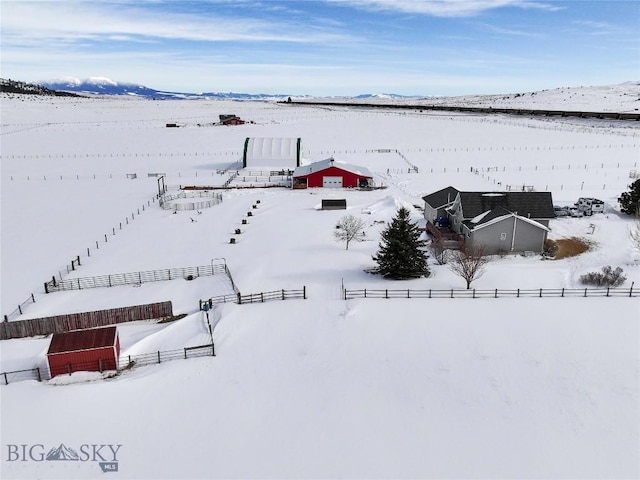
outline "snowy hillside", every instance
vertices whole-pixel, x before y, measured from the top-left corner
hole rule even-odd
[[[515,92],[492,95],[471,95],[451,97],[431,97],[419,99],[389,99],[377,98],[375,102],[383,102],[435,105],[478,107],[564,110],[606,112],[632,113],[640,111],[640,82],[634,81],[617,85],[568,87],[532,92]]]
[[[79,99],[2,95],[2,194],[1,305],[4,316],[25,305],[17,320],[170,300],[181,319],[170,323],[136,322],[118,325],[123,357],[201,345],[209,340],[206,314],[198,310],[200,300],[230,292],[228,277],[212,276],[44,294],[44,281],[225,263],[242,294],[306,287],[307,299],[218,305],[209,313],[217,355],[136,367],[104,381],[99,374],[74,373],[48,381],[22,380],[1,386],[2,478],[95,478],[104,476],[101,463],[118,463],[113,478],[637,478],[640,474],[639,298],[342,299],[343,289],[463,289],[464,281],[430,257],[431,277],[393,282],[368,273],[382,230],[401,205],[409,208],[413,219],[422,227],[423,196],[450,185],[463,190],[500,191],[525,187],[552,193],[554,204],[571,206],[579,197],[592,196],[605,201],[605,213],[586,218],[558,218],[550,221],[551,239],[581,237],[591,246],[585,254],[560,260],[543,260],[538,256],[495,256],[472,286],[478,289],[583,288],[579,276],[607,265],[624,268],[626,290],[640,285],[640,254],[626,235],[632,220],[621,214],[616,201],[639,169],[640,127],[637,122],[535,119],[431,112],[367,111],[258,102],[204,101],[157,101],[110,97]],[[242,169],[233,179],[247,137],[301,137],[305,162],[328,158],[368,167],[381,190],[263,188],[264,174]],[[592,91],[592,103],[581,103],[588,90],[566,89],[492,102],[546,101],[545,107],[615,110],[638,108],[637,83]],[[157,206],[158,173],[174,193],[183,185],[218,187],[230,181],[219,205],[174,214]],[[0,341],[0,372],[45,367],[50,336]],[[347,213],[364,220],[366,240],[345,248],[333,238],[336,223]],[[213,126],[220,114],[235,114],[248,122],[241,126]],[[347,210],[320,211],[322,199],[347,199]],[[71,460],[45,461],[51,451]],[[82,266],[66,272],[78,256]]]

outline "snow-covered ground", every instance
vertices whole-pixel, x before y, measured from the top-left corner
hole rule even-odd
[[[578,257],[555,261],[517,256],[493,259],[474,288],[580,288],[579,276],[607,265],[625,269],[625,288],[640,284],[640,263],[626,232],[631,220],[618,213],[616,198],[631,184],[630,172],[639,170],[640,126],[632,122],[532,119],[518,117],[317,108],[254,102],[156,101],[111,98],[81,99],[5,96],[2,100],[2,254],[1,314],[8,314],[33,293],[37,302],[26,306],[20,319],[169,300],[184,319],[170,324],[139,322],[119,326],[123,356],[206,344],[208,333],[197,301],[229,290],[217,276],[44,295],[43,283],[56,274],[69,278],[208,264],[224,259],[242,293],[306,287],[309,298],[248,305],[225,304],[214,309],[216,356],[135,368],[107,381],[81,374],[48,382],[22,381],[1,387],[2,478],[92,478],[103,474],[96,462],[14,461],[13,445],[42,446],[120,445],[118,478],[633,478],[640,476],[639,301],[635,298],[341,300],[342,288],[464,288],[464,281],[430,259],[432,277],[402,282],[389,281],[368,274],[383,226],[403,204],[421,224],[422,196],[449,185],[466,190],[498,190],[525,185],[552,192],[555,204],[567,205],[586,195],[606,201],[606,214],[583,218],[562,218],[551,221],[551,238],[583,237],[593,248]],[[163,211],[153,199],[159,185],[152,173],[165,173],[167,185],[222,185],[229,176],[218,172],[238,163],[245,137],[301,137],[308,162],[328,158],[366,166],[384,188],[370,192],[247,188],[224,191],[222,203],[197,213]],[[0,371],[44,366],[49,337],[0,341]],[[607,87],[585,107],[568,88],[554,92],[567,109],[619,110],[613,99],[638,97],[638,85]],[[332,237],[336,222],[347,213],[365,220],[367,241],[345,248]],[[347,198],[348,211],[322,211],[317,208],[324,198]],[[226,112],[254,123],[233,127],[209,126]],[[65,268],[79,255],[82,265],[68,276]],[[176,121],[185,128],[165,128]]]
[[[391,98],[382,95],[375,99],[366,98],[358,101],[365,103],[373,101],[383,103],[399,103],[455,106],[532,109],[632,113],[640,112],[640,81],[631,81],[619,85],[597,86],[565,87],[540,91],[490,95],[471,95],[451,97],[436,97],[403,99]]]

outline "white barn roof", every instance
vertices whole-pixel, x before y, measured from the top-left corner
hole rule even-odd
[[[244,147],[243,160],[243,167],[269,167],[294,168],[300,165],[301,151],[302,147],[300,138],[246,138]]]
[[[295,169],[293,175],[294,177],[305,176],[315,172],[324,170],[333,166],[340,169],[365,177],[373,178],[370,172],[366,167],[358,166],[342,162],[338,162],[331,158],[305,165],[300,166]]]

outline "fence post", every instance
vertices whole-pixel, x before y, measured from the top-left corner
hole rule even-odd
[[[260,297],[262,304],[264,301],[263,292],[260,293]]]
[[[37,375],[37,379],[40,383],[42,381],[40,369],[38,366],[35,370],[36,370]]]
[[[303,299],[306,299],[306,286],[303,286]]]
[[[214,343],[211,344],[212,348],[212,356],[216,357],[215,356],[215,348]]]
[[[451,289],[450,296],[450,298],[454,298],[453,291],[453,289]]]
[[[364,292],[364,298],[367,298],[367,291],[365,287]]]
[[[584,297],[587,297],[587,288],[585,288],[584,295]]]
[[[475,297],[476,291],[476,290],[474,287],[473,291],[472,298],[477,298]]]
[[[540,288],[539,293],[539,298],[543,297],[542,296],[542,288]]]
[[[407,298],[411,298],[410,295],[410,289],[407,289]]]
[[[20,314],[22,314],[23,313],[20,305],[18,305],[18,309]]]
[[[184,359],[187,359],[187,350],[185,346],[184,349]]]
[[[429,297],[427,298],[432,298],[432,291],[433,290],[429,289]]]
[[[158,363],[161,363],[161,355],[159,350],[157,353]]]
[[[517,298],[519,298],[520,294],[519,296],[520,292],[520,290],[518,287],[517,292]]]
[[[498,289],[497,288],[495,289],[494,298],[497,298]]]
[[[609,293],[610,287],[607,287],[607,289],[606,296],[609,297]]]
[[[242,298],[240,292],[238,292],[237,295],[237,302],[238,304],[242,304]]]
[[[564,292],[565,288],[563,286],[561,293],[561,297],[564,297]]]
[[[629,297],[632,297],[632,293],[634,284],[636,282],[632,282],[629,293]]]
[[[44,289],[46,294],[48,294],[49,293],[48,288],[48,282],[44,282]]]
[[[388,299],[388,289],[385,289],[385,298]]]
[[[8,385],[8,381],[7,374],[5,371],[3,374],[5,382],[5,385]]]
[[[282,300],[285,300],[285,292],[283,288],[281,292]]]

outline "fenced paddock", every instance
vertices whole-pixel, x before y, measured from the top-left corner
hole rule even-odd
[[[204,345],[185,347],[181,349],[162,351],[133,355],[121,356],[118,360],[117,372],[136,367],[162,363],[168,361],[209,356],[215,356],[215,348],[213,343]],[[18,381],[29,380],[35,380],[42,381],[51,379],[50,373],[47,368],[34,367],[36,368],[4,372],[0,373],[0,382],[5,385]],[[67,364],[68,371],[94,371],[103,372],[98,361],[92,362]]]
[[[212,264],[210,265],[154,270],[106,275],[90,277],[83,277],[58,281],[54,278],[50,281],[45,283],[45,292],[50,293],[58,291],[79,290],[93,288],[101,288],[161,281],[166,281],[178,279],[183,279],[192,280],[200,276],[208,276],[220,274],[230,275],[226,264]]]
[[[205,190],[184,190],[177,193],[168,193],[161,196],[159,200],[160,206],[166,210],[180,211],[201,210],[220,204],[223,200],[222,195],[213,191]],[[201,199],[199,201],[194,199]]]
[[[87,312],[54,316],[0,323],[0,340],[52,334],[74,330],[100,327],[115,324],[135,321],[167,318],[173,316],[171,301],[163,302]]]
[[[378,298],[389,299],[402,298],[406,299],[417,298],[449,298],[454,299],[467,298],[506,298],[535,297],[539,298],[578,297],[638,297],[638,290],[633,290],[633,283],[630,288],[592,288],[570,289],[566,288],[554,289],[499,289],[487,290],[465,289],[430,289],[426,290],[398,289],[343,289],[343,300],[361,298]]]

